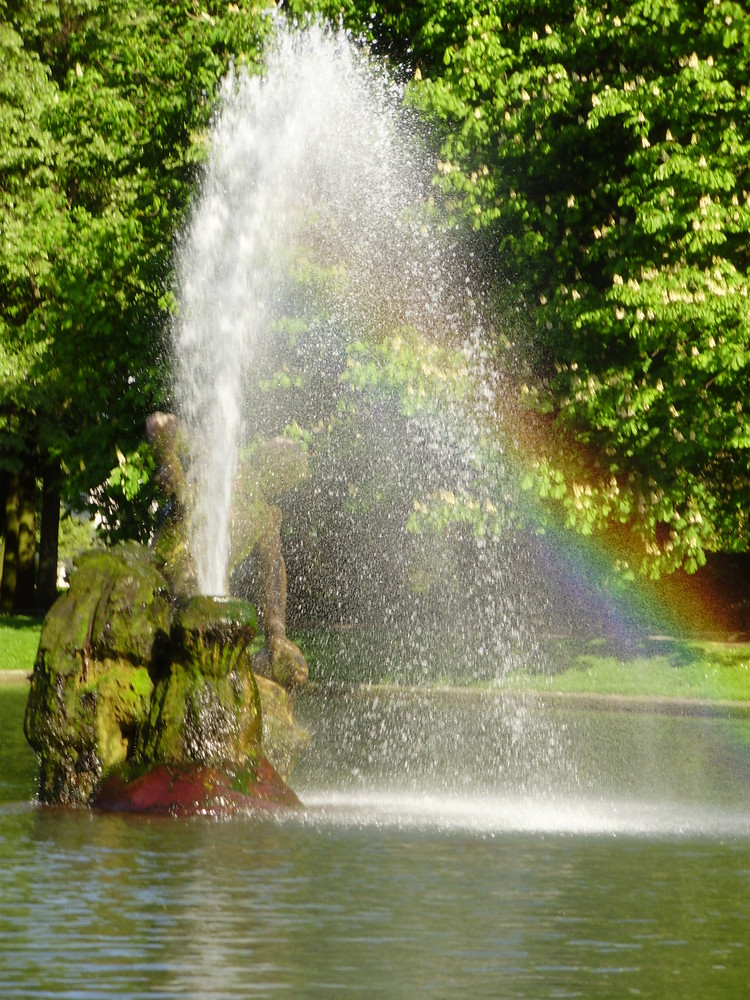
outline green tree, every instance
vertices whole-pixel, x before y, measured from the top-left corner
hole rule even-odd
[[[750,316],[748,308],[748,226],[750,219],[748,72],[750,17],[742,5],[724,0],[696,5],[674,0],[640,0],[634,3],[579,3],[464,0],[376,5],[356,2],[320,5],[328,16],[340,14],[351,27],[364,22],[380,47],[410,60],[412,100],[425,112],[448,126],[435,177],[455,217],[479,233],[501,308],[527,318],[520,344],[528,367],[523,390],[538,456],[526,482],[563,511],[568,524],[584,532],[615,529],[626,538],[640,568],[652,572],[700,565],[706,550],[747,549],[747,511],[750,500],[749,431],[745,410]]]
[[[42,122],[54,106],[58,93],[38,55],[25,49],[22,37],[10,22],[0,22],[0,236],[2,243],[0,269],[0,494],[4,499],[0,520],[4,527],[0,607],[31,607],[34,603],[34,559],[36,528],[36,474],[50,482],[50,435],[54,436],[54,407],[49,407],[47,419],[37,419],[45,405],[43,386],[34,374],[45,347],[46,334],[40,306],[51,285],[51,258],[59,241],[64,199],[53,183],[54,145]],[[50,582],[48,563],[42,561],[40,587],[46,597],[56,578],[56,565]]]
[[[498,262],[515,280],[536,324],[530,353],[540,379],[528,396],[554,414],[563,445],[537,461],[536,486],[563,503],[569,523],[587,532],[610,520],[630,527],[647,569],[696,568],[706,549],[746,549],[750,437],[745,411],[750,315],[747,307],[750,194],[747,74],[750,49],[750,18],[737,3],[713,2],[705,6],[645,0],[632,4],[470,3],[431,7],[417,34],[421,40],[444,41],[441,66],[428,62],[414,88],[416,100],[453,125],[438,165],[440,184],[455,199],[456,211],[495,236]],[[576,460],[565,458],[565,447],[573,440]]]
[[[527,483],[562,509],[569,524],[585,532],[618,527],[646,569],[695,568],[707,550],[747,548],[748,432],[744,406],[748,336],[748,16],[740,5],[721,0],[699,7],[676,0],[642,0],[629,4],[436,0],[416,4],[290,0],[283,7],[293,17],[316,11],[341,21],[408,68],[411,100],[446,129],[435,178],[454,217],[476,234],[499,303],[526,317],[521,343],[528,377],[521,389],[538,456]],[[233,55],[257,64],[272,24],[259,3],[73,2],[0,0],[0,303],[0,491],[12,521],[42,482],[48,526],[55,523],[58,495],[91,498],[110,532],[136,533],[148,524],[150,459],[142,439],[143,419],[164,395],[162,336],[170,306],[169,271],[172,242],[194,185],[218,82]],[[500,336],[489,348],[505,360]],[[42,527],[42,546],[57,531]],[[48,575],[55,560],[43,552]]]
[[[99,510],[110,533],[148,530],[148,491],[140,488],[150,476],[150,463],[143,444],[143,420],[164,394],[163,337],[170,305],[169,267],[174,236],[187,205],[202,155],[218,82],[234,56],[258,63],[270,24],[259,3],[204,3],[121,0],[107,4],[78,0],[36,0],[32,3],[0,2],[0,43],[3,55],[0,77],[0,228],[4,248],[0,265],[0,467],[6,494],[14,490],[21,474],[31,481],[44,480],[47,512],[58,510],[60,493],[76,505],[86,501]],[[49,530],[42,530],[42,547],[56,539],[56,519],[49,513]],[[42,565],[54,565],[57,558],[48,556]]]

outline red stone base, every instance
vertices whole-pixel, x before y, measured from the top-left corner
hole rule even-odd
[[[120,776],[111,776],[104,780],[91,804],[93,808],[105,811],[178,816],[199,815],[227,815],[248,810],[268,810],[301,808],[300,800],[284,782],[269,762],[263,758],[257,764],[235,775],[210,767],[187,764],[170,766],[162,764],[155,765],[147,772],[129,780]]]

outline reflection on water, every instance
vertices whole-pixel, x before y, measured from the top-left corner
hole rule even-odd
[[[750,810],[747,806],[717,810],[709,806],[667,801],[660,803],[608,798],[540,798],[505,795],[490,797],[381,792],[360,793],[311,790],[302,792],[310,821],[363,826],[370,825],[404,830],[453,832],[490,836],[512,833],[592,835],[742,837],[750,834]]]
[[[378,996],[391,998],[442,997],[746,997],[750,986],[750,833],[741,782],[733,802],[728,791],[746,766],[742,725],[693,720],[684,742],[694,744],[700,731],[708,770],[731,775],[712,798],[690,801],[688,787],[677,788],[674,804],[660,809],[657,800],[592,794],[593,767],[580,779],[580,795],[540,800],[518,792],[491,796],[453,788],[447,797],[429,789],[420,796],[407,786],[395,792],[354,779],[338,789],[310,766],[299,777],[310,793],[310,810],[288,818],[240,817],[225,821],[130,818],[34,807],[23,793],[0,805],[0,994],[10,998],[190,998]],[[21,721],[22,701],[8,714],[6,692],[0,692],[3,732],[0,761],[6,794],[9,769],[21,768],[6,736]],[[569,721],[569,744],[581,726],[594,739],[595,724]],[[578,761],[571,758],[566,780],[581,778]],[[692,821],[681,834],[669,815]],[[383,761],[370,753],[375,769],[383,773]],[[678,785],[683,765],[673,762]],[[612,719],[603,729],[614,735]]]
[[[23,718],[28,692],[28,685],[24,682],[0,684],[0,802],[27,801],[35,796],[38,784],[37,770],[34,752],[26,741],[23,732]]]

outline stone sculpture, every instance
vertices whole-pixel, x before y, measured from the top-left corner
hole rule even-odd
[[[297,802],[283,780],[296,753],[305,745],[308,736],[293,719],[288,695],[281,687],[254,675],[248,647],[256,635],[256,609],[242,600],[173,596],[151,550],[131,542],[113,548],[85,553],[77,562],[68,592],[55,603],[44,621],[25,718],[25,734],[40,758],[40,800],[50,803],[127,809],[147,801],[151,810],[168,812],[221,811],[244,804],[287,805]]]
[[[290,689],[303,685],[307,680],[308,668],[298,647],[288,639],[286,632],[286,571],[281,545],[282,510],[278,504],[279,497],[309,476],[306,457],[299,447],[287,438],[277,437],[253,447],[241,460],[235,484],[233,503],[230,576],[234,570],[251,585],[248,596],[258,608],[267,646],[255,657],[255,671]],[[170,499],[170,506],[156,544],[165,573],[175,591],[194,594],[197,584],[186,538],[186,516],[190,503],[189,487],[185,467],[189,452],[180,423],[173,414],[157,412],[149,416],[146,425],[148,439],[160,464],[159,483]]]
[[[169,499],[167,516],[153,548],[128,543],[79,557],[67,592],[53,605],[43,625],[25,718],[25,734],[40,758],[40,798],[43,802],[114,809],[177,813],[225,811],[244,806],[300,805],[284,781],[294,758],[309,738],[294,719],[290,694],[307,680],[307,667],[300,651],[286,636],[286,573],[281,548],[279,495],[308,474],[303,453],[290,442],[277,438],[258,447],[245,458],[238,478],[233,533],[233,562],[237,567],[253,562],[265,648],[252,652],[258,621],[254,605],[242,599],[199,596],[185,531],[189,494],[187,452],[178,420],[170,414],[154,413],[147,421],[147,434],[160,464],[159,479]]]

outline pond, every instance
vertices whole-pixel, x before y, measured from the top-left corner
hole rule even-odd
[[[315,734],[313,754],[300,764],[292,782],[309,807],[300,816],[178,820],[116,816],[34,806],[35,764],[20,732],[26,689],[0,689],[0,900],[0,994],[5,997],[131,998],[344,997],[746,997],[750,983],[750,722],[739,720],[552,709],[490,696],[470,698],[365,692],[356,698],[310,696],[299,707]]]

